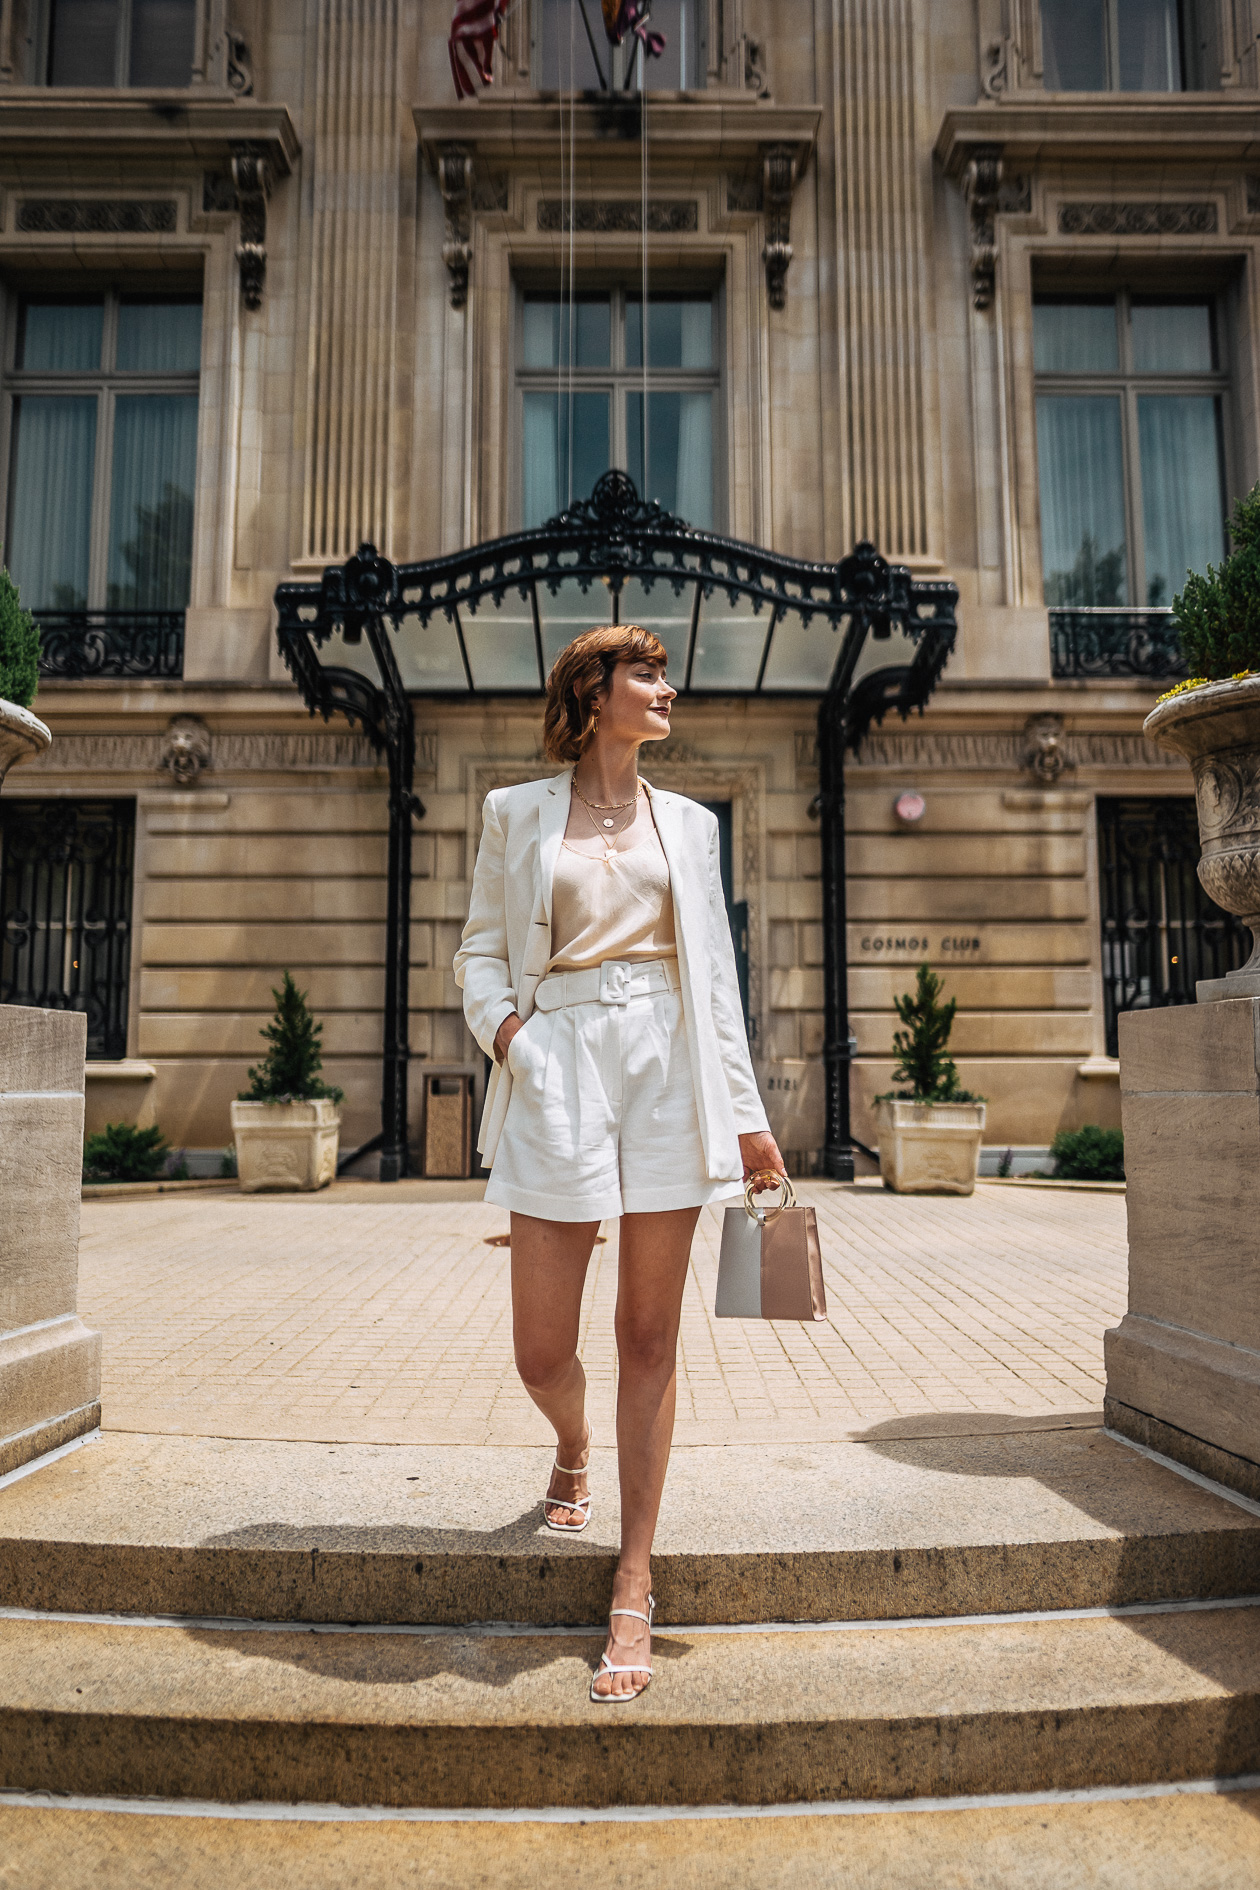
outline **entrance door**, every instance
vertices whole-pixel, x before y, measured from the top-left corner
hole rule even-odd
[[[1195,1002],[1196,980],[1220,977],[1244,964],[1253,944],[1248,930],[1206,896],[1196,876],[1200,850],[1194,800],[1162,797],[1147,799],[1101,799],[1097,802],[1104,999],[1108,1054],[1118,1055],[1118,1016],[1123,1011]]]
[[[87,1058],[111,1060],[126,1057],[135,807],[131,800],[84,801],[7,798],[0,806],[0,1002],[87,1013]]]

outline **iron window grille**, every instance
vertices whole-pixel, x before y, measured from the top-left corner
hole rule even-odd
[[[86,1012],[88,1059],[118,1059],[126,1056],[131,943],[135,804],[132,800],[75,801],[63,799],[31,800],[10,796],[0,802],[0,1003]]]
[[[1052,674],[1056,679],[1133,678],[1160,681],[1184,679],[1188,673],[1181,649],[1179,632],[1170,611],[1080,606],[1049,610]]]
[[[1222,977],[1247,962],[1253,943],[1249,930],[1206,896],[1197,877],[1200,846],[1194,801],[1180,798],[1100,799],[1097,804],[1105,1025],[1108,1054],[1118,1055],[1118,1019],[1122,1012],[1195,1002],[1197,980]]]

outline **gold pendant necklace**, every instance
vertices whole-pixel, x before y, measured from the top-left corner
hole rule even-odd
[[[610,867],[617,850],[615,843],[633,824],[637,816],[637,802],[643,791],[640,786],[633,801],[615,805],[617,811],[632,809],[628,818],[623,820],[619,828],[611,817],[602,821],[602,827],[612,832],[601,832],[601,823],[597,823],[590,803],[578,792],[578,797],[586,812],[596,836],[605,846],[604,863]]]
[[[629,808],[637,809],[637,802],[642,793],[642,786],[637,787],[635,796],[630,801],[623,803],[596,803],[588,800],[582,793],[573,777],[573,790],[587,811],[594,827],[596,810],[605,815],[614,815]],[[616,829],[614,818],[604,818],[599,824],[606,830],[614,830],[614,839],[633,822],[627,821],[622,829]]]

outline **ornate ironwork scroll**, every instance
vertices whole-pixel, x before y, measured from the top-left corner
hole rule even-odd
[[[185,612],[181,610],[40,610],[33,613],[41,633],[40,672],[43,677],[69,679],[141,677],[180,678],[183,671]]]
[[[1188,673],[1181,651],[1178,631],[1169,610],[1102,607],[1051,608],[1050,612],[1051,666],[1055,679],[1116,678],[1128,677],[1155,680],[1183,679]]]
[[[408,622],[424,628],[437,615],[455,627],[470,693],[475,687],[460,626],[463,615],[514,596],[531,606],[539,693],[545,683],[540,603],[566,587],[608,587],[615,619],[626,583],[671,591],[691,627],[681,692],[702,693],[692,674],[698,624],[705,602],[717,595],[764,618],[765,638],[755,683],[711,691],[724,695],[762,692],[775,629],[789,616],[834,633],[834,654],[819,714],[825,933],[832,938],[826,962],[827,1170],[837,1176],[852,1175],[848,1073],[851,1056],[844,943],[844,755],[893,709],[903,718],[925,707],[952,649],[956,630],[957,587],[945,580],[916,580],[864,542],[839,563],[809,563],[693,528],[658,505],[642,500],[625,472],[609,471],[591,493],[542,526],[422,563],[395,566],[367,543],[345,565],[328,567],[319,583],[283,583],[275,593],[280,651],[312,713],[344,715],[367,733],[390,767],[390,863],[381,1175],[392,1179],[405,1171],[411,815],[422,811],[413,794],[414,734],[412,707],[395,659],[393,639]],[[371,650],[377,680],[339,663],[324,664],[320,652],[333,636]],[[894,627],[910,640],[913,653],[855,678],[865,645],[891,641]]]

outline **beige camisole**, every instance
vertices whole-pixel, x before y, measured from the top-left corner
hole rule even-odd
[[[667,862],[654,826],[646,839],[624,852],[615,852],[609,861],[580,853],[565,843],[558,856],[552,891],[552,955],[547,971],[578,971],[596,967],[609,960],[640,962],[677,956],[674,909]]]

